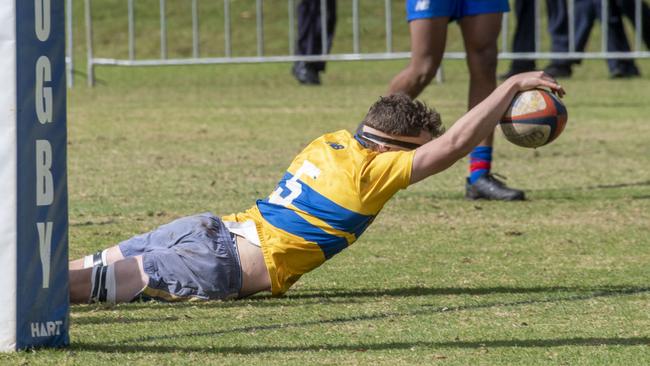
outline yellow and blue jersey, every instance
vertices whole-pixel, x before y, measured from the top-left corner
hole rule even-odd
[[[365,148],[347,131],[343,130],[318,137],[297,155],[273,192],[265,200],[258,200],[255,206],[245,212],[224,217],[224,222],[254,220],[271,280],[273,295],[283,294],[303,274],[315,268],[357,240],[391,197],[399,190],[409,186],[414,151],[400,151],[379,153]]]

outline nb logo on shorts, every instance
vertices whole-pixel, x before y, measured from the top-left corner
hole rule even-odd
[[[430,5],[430,0],[418,0],[415,6],[415,11],[423,11],[429,9]]]

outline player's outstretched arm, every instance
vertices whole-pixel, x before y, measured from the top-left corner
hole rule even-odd
[[[485,99],[460,118],[448,131],[438,138],[433,140],[418,148],[415,153],[411,176],[411,184],[444,170],[466,155],[482,140],[492,132],[503,115],[517,92],[540,87],[548,88],[560,96],[564,96],[564,90],[554,79],[540,71],[514,75],[499,86]]]

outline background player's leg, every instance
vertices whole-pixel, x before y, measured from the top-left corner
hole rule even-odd
[[[642,23],[641,21],[642,29],[642,38],[648,48],[650,48],[650,7],[646,1],[641,1],[641,13]],[[615,0],[609,4],[613,4],[617,8],[618,8],[622,15],[624,15],[631,21],[632,25],[636,26],[635,22],[636,14],[636,5],[634,0]]]
[[[464,17],[459,21],[464,41],[467,57],[467,63],[470,74],[469,109],[479,103],[495,89],[496,85],[497,50],[497,41],[501,26],[502,13],[490,13]]]
[[[129,302],[142,291],[148,282],[148,276],[144,273],[141,256],[136,256],[123,259],[108,266],[101,266],[69,271],[70,289],[70,301],[73,303],[86,303],[90,301],[92,293],[96,293],[95,300],[119,303],[120,302]],[[100,296],[102,292],[106,295]]]
[[[321,44],[320,11],[320,1],[312,0],[302,0],[297,7],[297,26],[296,55],[314,55],[321,54],[322,50]],[[317,70],[313,68],[313,64],[303,61],[298,61],[293,64],[292,71],[293,75],[301,84],[316,85],[320,85],[320,78]]]
[[[472,108],[479,103],[496,88],[497,46],[497,40],[501,25],[502,13],[491,13],[465,17],[459,21],[461,28],[467,55],[467,63],[470,74],[470,82],[468,100],[468,109]],[[488,161],[479,167],[483,169],[472,169],[470,176],[471,183],[490,171],[491,150],[488,154],[483,154],[481,161]],[[480,147],[491,147],[493,143],[493,134],[491,134],[479,144],[479,150],[485,153],[488,149],[480,149]]]
[[[461,28],[467,55],[467,63],[470,74],[470,83],[468,99],[468,108],[470,109],[487,97],[496,87],[496,73],[498,49],[497,44],[498,37],[501,27],[502,13],[489,13],[472,16],[467,16],[462,18],[459,23]],[[508,188],[501,182],[496,180],[490,173],[492,157],[493,133],[481,141],[470,155],[470,173],[466,187],[466,197],[473,199],[482,198],[500,200],[519,200],[524,199],[524,192]]]
[[[417,19],[410,22],[409,25],[411,41],[411,59],[408,66],[392,79],[390,83],[388,94],[393,94],[399,92],[405,93],[412,98],[416,98],[427,85],[428,85],[435,75],[442,59],[446,43],[447,25],[449,21],[449,17],[437,17],[428,19]]]
[[[522,52],[535,52],[535,2],[528,0],[515,0],[516,26],[512,43],[512,51],[517,53]],[[520,59],[514,59],[511,63],[509,70],[499,77],[505,79],[515,74],[523,72],[535,70],[536,64],[536,60]]]
[[[607,21],[608,25],[607,30],[608,30],[607,47],[608,52],[630,52],[631,50],[624,28],[622,9],[613,2],[610,2],[608,7],[609,15]],[[609,67],[610,77],[615,78],[624,78],[640,76],[640,73],[633,59],[607,59],[608,69]],[[601,20],[602,8],[598,7],[597,17]]]

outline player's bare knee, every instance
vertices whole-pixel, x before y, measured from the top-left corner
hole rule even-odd
[[[470,73],[475,74],[483,74],[489,72],[493,73],[492,70],[496,70],[498,60],[497,62],[498,51],[496,47],[491,45],[476,47],[473,49],[467,51],[468,63]]]
[[[141,293],[148,283],[149,279],[144,270],[141,256],[134,257],[131,257],[115,263],[115,280],[117,284],[117,289],[115,295],[116,302],[127,302],[132,300]]]
[[[142,287],[146,286],[148,284],[149,278],[145,271],[144,272],[143,257],[141,256],[136,256],[138,257],[134,257],[138,265],[139,276]]]
[[[114,246],[105,250],[106,254],[105,256],[107,264],[112,264],[118,261],[125,259],[125,258],[120,249],[119,246]]]

